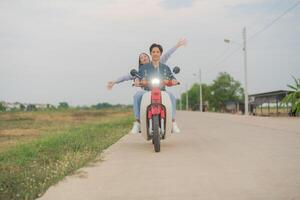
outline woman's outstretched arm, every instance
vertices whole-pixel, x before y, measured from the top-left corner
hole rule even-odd
[[[127,75],[125,75],[120,77],[114,81],[110,81],[107,83],[107,87],[110,91],[116,83],[117,84],[118,84],[125,81],[132,80],[133,80],[133,77],[129,74]]]
[[[187,39],[185,38],[181,38],[177,43],[175,46],[170,49],[164,54],[163,55],[161,58],[160,62],[164,64],[165,64],[170,57],[179,47],[184,46],[187,44]]]

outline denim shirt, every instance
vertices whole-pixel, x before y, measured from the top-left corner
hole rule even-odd
[[[138,73],[141,78],[147,80],[147,81],[151,81],[154,78],[159,78],[161,81],[166,80],[172,80],[176,79],[173,74],[169,67],[167,65],[160,63],[158,68],[155,68],[152,63],[149,63],[141,66]],[[146,87],[143,89],[148,91],[151,89],[148,87]],[[162,85],[161,90],[165,90],[165,86],[163,86]]]
[[[161,63],[165,64],[171,56],[177,49],[177,48],[175,45],[174,47],[170,49],[164,54],[162,56],[160,60]],[[132,80],[135,78],[129,74],[128,74],[120,77],[116,80],[114,81],[118,84],[125,81]]]

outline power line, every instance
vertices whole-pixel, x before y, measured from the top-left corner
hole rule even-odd
[[[263,32],[269,28],[278,21],[284,16],[291,11],[300,4],[300,1],[298,1],[286,10],[279,16],[274,19],[269,23],[261,29],[255,33],[251,36],[249,37],[248,41],[252,40],[253,39]],[[214,67],[209,70],[207,71],[209,71],[216,68],[218,66],[226,61],[236,53],[240,49],[242,45],[239,45],[238,48],[235,49],[231,52],[228,55],[218,62],[215,62],[217,63],[213,65]],[[277,5],[272,8],[274,9]],[[226,51],[224,54],[225,55]]]
[[[228,57],[227,55],[224,59],[223,56],[225,56],[229,49],[229,48],[225,50],[217,56],[216,57],[214,60],[218,61],[218,60],[222,59],[223,62],[223,60],[225,61],[233,55],[234,53],[230,53]],[[265,15],[261,14],[255,18],[247,27],[251,26],[264,17],[264,16]],[[272,6],[268,11],[269,12],[277,8],[277,7],[284,1],[280,0],[278,1],[274,4]],[[237,34],[233,37],[231,38],[235,38],[239,35]],[[214,64],[214,66],[217,65],[219,64]],[[234,50],[235,53],[237,50]],[[215,63],[219,63],[221,62],[217,62]]]
[[[256,23],[265,19],[266,15],[266,13],[262,13],[256,17],[251,23],[247,25],[247,28],[251,27]],[[288,1],[289,0],[282,1],[284,0],[279,0],[273,4],[272,5],[268,10],[267,8],[267,12],[269,13],[276,9],[277,8],[282,4],[282,2]]]
[[[221,60],[215,64],[214,64],[212,68],[208,68],[210,69],[206,72],[208,72],[216,68],[221,64],[223,63],[231,57],[237,52],[241,49],[241,45],[240,45],[232,51],[225,57]]]
[[[251,36],[249,37],[248,41],[251,40],[256,37],[263,32],[269,28],[278,21],[284,16],[291,11],[300,4],[300,1],[298,1],[290,7],[281,14],[281,15],[274,19],[269,23],[261,29],[255,33]]]

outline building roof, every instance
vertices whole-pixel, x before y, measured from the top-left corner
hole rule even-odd
[[[284,90],[278,90],[274,91],[268,92],[253,94],[249,95],[249,97],[265,97],[279,95],[286,95],[286,94],[291,92],[292,91]]]

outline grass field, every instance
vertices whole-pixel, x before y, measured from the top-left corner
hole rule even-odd
[[[77,169],[96,159],[102,151],[117,141],[128,132],[133,120],[131,110],[79,110],[27,112],[5,113],[0,113],[0,199],[34,199],[43,194],[49,187],[62,179],[67,175],[73,173]]]

